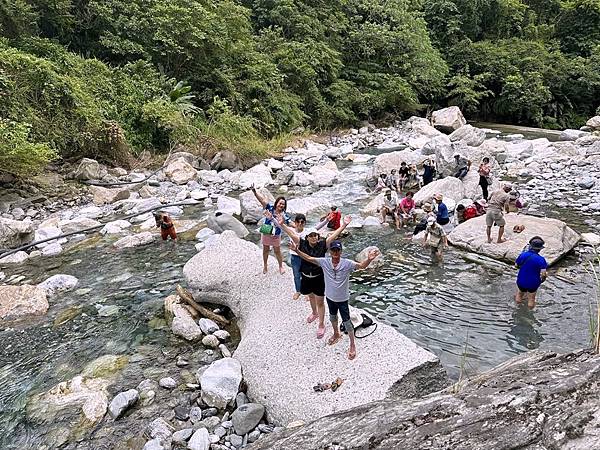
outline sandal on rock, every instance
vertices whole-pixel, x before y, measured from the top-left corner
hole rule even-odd
[[[325,327],[319,327],[317,333],[317,339],[322,339],[324,337],[325,331]]]
[[[331,390],[334,392],[340,387],[344,380],[338,377],[331,385]]]
[[[332,386],[331,384],[327,383],[319,383],[313,387],[313,390],[316,392],[322,392],[331,388]]]

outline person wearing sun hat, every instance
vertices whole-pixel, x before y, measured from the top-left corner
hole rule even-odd
[[[515,297],[516,304],[522,304],[525,296],[530,309],[534,309],[536,302],[536,292],[547,277],[547,261],[539,254],[546,244],[540,236],[535,236],[529,240],[528,248],[520,254],[515,263],[519,270],[517,277],[517,291]]]
[[[431,203],[425,202],[421,207],[421,212],[417,216],[418,221],[415,227],[413,232],[413,236],[418,234],[426,229],[427,225],[427,221],[429,217],[435,218],[435,214],[433,211]]]
[[[443,196],[440,192],[433,195],[436,206],[436,211],[437,211],[436,215],[437,223],[441,225],[447,225],[450,221],[449,214],[447,206],[443,202]]]
[[[446,233],[440,225],[439,225],[434,217],[429,217],[427,220],[427,226],[423,242],[424,246],[431,248],[431,252],[432,258],[441,260],[443,256],[443,248],[447,247],[448,243]]]

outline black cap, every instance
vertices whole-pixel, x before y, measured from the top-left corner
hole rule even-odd
[[[540,237],[538,236],[534,236],[536,237],[531,238],[529,242],[530,248],[535,250],[539,250],[543,249],[545,245],[545,241]]]
[[[341,241],[337,240],[333,241],[329,246],[330,250],[339,249],[337,250],[342,250],[342,245]]]

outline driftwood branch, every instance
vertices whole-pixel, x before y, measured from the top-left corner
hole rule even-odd
[[[191,293],[179,285],[177,285],[176,289],[178,296],[193,308],[201,315],[216,322],[221,325],[229,325],[230,323],[227,319],[222,316],[211,311],[210,309],[206,308],[195,301]]]

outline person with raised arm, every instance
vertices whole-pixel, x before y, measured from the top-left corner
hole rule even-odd
[[[308,261],[303,258],[300,268],[301,278],[301,293],[309,298],[311,309],[311,313],[307,319],[307,323],[311,323],[318,319],[317,339],[323,338],[325,332],[324,318],[325,314],[324,296],[325,292],[325,284],[323,271],[321,267]],[[320,258],[325,256],[331,243],[339,237],[351,221],[351,216],[345,216],[342,225],[326,239],[322,239],[317,230],[313,228],[306,230],[306,237],[302,238],[293,228],[282,222],[280,224],[283,230],[289,235],[291,242],[296,247],[300,248],[303,253],[312,257]],[[300,256],[298,252],[290,244],[290,250]],[[275,217],[275,221],[279,222],[279,218]]]
[[[348,360],[354,360],[357,353],[356,348],[354,330],[350,317],[349,304],[350,293],[349,286],[349,277],[353,271],[367,268],[374,259],[381,253],[377,250],[371,250],[365,260],[361,263],[341,257],[342,251],[342,243],[338,240],[334,240],[329,247],[331,257],[325,257],[315,258],[298,249],[294,242],[290,242],[290,248],[296,251],[299,256],[308,262],[321,268],[324,274],[326,298],[333,330],[333,334],[327,341],[328,345],[333,345],[340,341],[342,337],[338,324],[338,311],[341,316],[345,329],[348,333],[350,340],[350,347],[348,353]]]
[[[269,217],[273,215],[278,215],[282,218],[280,223],[289,223],[290,220],[286,213],[287,201],[283,196],[279,196],[272,205],[252,186],[252,191],[258,201],[265,210],[265,223],[260,227],[261,241],[263,248],[263,273],[266,274],[268,270],[268,257],[272,246],[279,266],[279,271],[282,275],[285,272],[283,266],[283,258],[280,247],[281,243],[281,227],[273,223]]]

